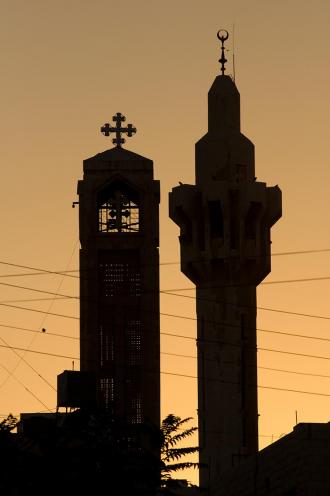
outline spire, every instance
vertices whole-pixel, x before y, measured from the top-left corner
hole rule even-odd
[[[219,30],[217,34],[217,38],[221,41],[221,57],[219,60],[219,61],[221,65],[221,75],[224,76],[225,70],[226,70],[225,65],[227,61],[224,54],[225,49],[224,42],[228,39],[229,35],[228,31],[222,29],[220,30]]]
[[[225,74],[226,69],[225,65],[227,61],[225,57],[225,49],[224,42],[228,39],[229,35],[228,31],[222,29],[217,32],[217,37],[221,42],[221,56],[219,60],[221,67],[221,74],[216,77],[209,91],[208,100],[208,120],[209,124],[208,129],[210,133],[223,134],[229,134],[233,132],[240,132],[240,97],[235,83],[230,76]]]

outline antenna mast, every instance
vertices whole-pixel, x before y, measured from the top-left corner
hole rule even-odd
[[[233,42],[232,40],[233,57],[233,80],[235,83],[235,25],[233,22],[232,32],[232,36]]]

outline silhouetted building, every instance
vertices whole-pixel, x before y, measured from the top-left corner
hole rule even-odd
[[[137,130],[130,125],[125,128],[120,127],[125,117],[118,113],[113,119],[116,123],[116,128],[107,124],[100,130],[107,136],[113,131],[117,135],[113,141],[117,146],[84,161],[84,177],[78,183],[80,217],[79,226],[81,247],[80,254],[80,267],[81,329],[80,333],[81,371],[93,373],[96,377],[98,406],[132,423],[150,421],[158,427],[160,422],[160,361],[159,308],[159,182],[153,179],[153,161],[121,148],[123,131],[130,136]]]
[[[256,343],[256,286],[270,273],[270,228],[281,216],[281,190],[277,187],[267,187],[265,183],[255,181],[254,144],[240,132],[240,95],[232,78],[224,74],[225,68],[224,48],[222,44],[221,70],[222,74],[216,77],[208,96],[208,132],[196,143],[196,185],[182,184],[174,188],[170,194],[170,216],[180,228],[181,270],[196,286],[198,365],[198,409],[200,460],[204,465],[200,472],[200,485],[212,494],[218,483],[219,475],[237,464],[248,455],[255,455],[258,449],[257,368]]]
[[[312,423],[295,425],[293,432],[260,451],[257,456],[250,457],[242,462],[239,466],[223,474],[215,486],[213,496],[330,496],[330,424]]]

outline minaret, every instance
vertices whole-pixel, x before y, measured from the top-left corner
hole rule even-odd
[[[125,117],[118,112],[113,118],[115,128],[106,123],[100,130],[107,136],[115,132],[115,147],[84,161],[84,177],[78,184],[80,215],[79,227],[81,247],[80,253],[81,341],[81,370],[93,373],[97,378],[98,407],[132,423],[150,422],[158,427],[160,423],[160,356],[159,301],[159,181],[153,179],[153,161],[122,148],[124,141],[122,134],[133,135],[137,130],[130,124],[126,127],[121,127]]]
[[[183,184],[172,189],[169,198],[170,217],[180,228],[181,270],[196,286],[198,369],[198,411],[200,462],[205,465],[200,471],[200,486],[211,491],[218,485],[219,475],[237,464],[242,457],[255,454],[258,450],[256,315],[256,287],[271,271],[270,246],[270,228],[281,216],[281,192],[278,186],[268,188],[264,182],[257,182],[255,176],[254,147],[251,141],[240,132],[240,96],[234,81],[225,72],[224,42],[228,37],[227,31],[219,31],[218,36],[222,43],[221,75],[217,76],[208,94],[208,131],[196,144],[195,155],[196,185]]]

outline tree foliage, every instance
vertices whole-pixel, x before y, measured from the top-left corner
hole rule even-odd
[[[79,410],[59,417],[53,416],[32,416],[25,421],[23,430],[19,428],[17,433],[12,432],[17,424],[17,419],[10,415],[0,423],[0,493],[9,496],[18,496],[31,494],[35,496],[44,495],[47,488],[47,496],[81,494],[101,494],[112,496],[121,496],[126,493],[137,496],[178,495],[178,488],[188,486],[188,481],[173,478],[173,474],[186,468],[197,467],[197,463],[183,460],[187,455],[196,454],[198,447],[180,447],[180,444],[196,431],[196,427],[185,427],[191,418],[182,419],[172,414],[167,416],[163,421],[160,430],[148,424],[129,424],[106,413]]]
[[[198,468],[200,463],[196,462],[182,460],[185,456],[196,454],[199,450],[198,446],[179,447],[180,443],[190,437],[197,429],[197,427],[186,427],[186,424],[192,420],[191,416],[183,419],[170,413],[162,422],[161,427],[163,438],[161,446],[161,461],[162,465],[161,474],[161,485],[164,493],[169,495],[176,494],[182,484],[187,485],[191,484],[185,480],[173,479],[173,475],[182,470],[190,468]]]

